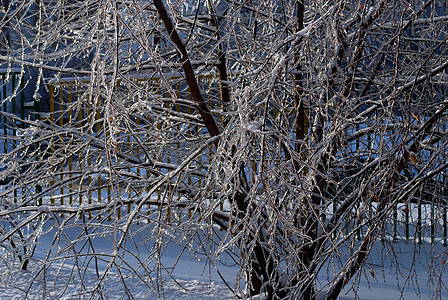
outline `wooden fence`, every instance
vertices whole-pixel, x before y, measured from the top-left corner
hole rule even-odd
[[[36,118],[47,119],[50,123],[63,128],[69,124],[89,136],[101,135],[104,114],[99,92],[98,97],[77,101],[82,97],[86,97],[95,93],[85,93],[87,89],[91,88],[89,78],[67,78],[49,81],[49,113],[32,114],[40,111],[40,102],[36,101],[27,102],[24,95],[23,84],[24,79],[20,70],[0,73],[0,77],[2,81],[2,111],[18,115],[25,120],[28,112],[30,118]],[[81,149],[79,153],[72,153],[67,160],[53,170],[56,175],[49,186],[58,186],[57,190],[53,189],[45,197],[44,203],[51,205],[77,206],[90,205],[97,203],[110,203],[114,197],[131,200],[141,196],[135,189],[129,188],[124,191],[115,191],[104,171],[97,169],[105,155],[104,149],[87,148],[87,150]],[[437,205],[428,201],[422,203],[422,197],[412,205],[400,204],[395,208],[391,225],[394,238],[416,239],[420,243],[427,236],[432,243],[442,240],[444,245],[448,245],[447,232],[447,214],[445,206]],[[120,141],[118,147],[127,147],[129,153],[138,157],[143,153],[139,143],[133,136],[128,135],[124,132],[116,132],[114,139]],[[23,124],[8,125],[10,121],[4,116],[2,121],[4,138],[3,150],[5,154],[14,146],[7,136],[16,134],[16,130]],[[172,76],[169,80],[175,82],[171,87],[171,91],[165,90],[165,96],[167,100],[174,91],[178,97],[184,91],[183,97],[189,101],[187,88],[180,77]],[[147,91],[153,89],[157,93],[162,83],[160,78],[134,77],[133,83],[139,85]],[[213,75],[199,76],[199,80],[206,90],[219,91],[218,84]],[[165,108],[176,113],[192,114],[192,107],[184,106],[165,101]],[[166,155],[166,163],[171,163],[182,151],[183,146],[180,140],[171,148],[177,155]],[[346,220],[346,229],[359,227],[355,238],[362,239],[363,231],[356,219]],[[123,208],[129,213],[132,208],[132,201],[123,201],[124,205],[114,211],[116,217],[121,218]],[[137,166],[128,168],[128,173],[133,173],[139,177],[147,177],[146,170]],[[75,169],[92,170],[86,178],[75,179]],[[134,120],[139,127],[153,121],[148,117],[141,117]],[[203,179],[192,177],[187,178],[189,184]],[[251,164],[251,173],[256,174],[256,161]],[[274,120],[277,116],[278,111],[274,107],[272,111]],[[157,197],[159,201],[165,195],[159,190]],[[443,237],[437,238],[436,232],[443,231]],[[20,191],[14,190],[14,197],[20,197]],[[35,186],[36,194],[42,191],[40,186]],[[216,102],[212,108],[219,109],[220,102]],[[375,211],[375,203],[368,210]],[[59,141],[52,140],[49,144],[57,144]],[[93,214],[89,211],[88,218],[94,218]],[[177,124],[176,130],[180,131],[181,124]],[[167,215],[171,219],[171,213],[168,208]],[[160,173],[167,172],[161,166]],[[146,211],[150,212],[152,208],[148,206]],[[330,209],[328,216],[334,212]],[[94,124],[86,127],[86,123]],[[50,147],[50,152],[56,150]],[[410,226],[413,222],[417,226]],[[190,133],[194,131],[191,127]],[[415,231],[410,230],[415,227]]]
[[[27,118],[27,113],[33,110],[35,105],[34,101],[26,102],[25,100],[24,72],[20,69],[0,69],[0,102],[2,112],[19,116],[23,119]],[[3,136],[15,136],[17,129],[24,126],[24,124],[16,124],[14,120],[9,119],[5,114],[0,120]],[[8,149],[13,149],[14,147],[13,141],[7,139],[3,139],[3,153],[7,153]]]
[[[107,139],[106,134],[113,134],[114,147],[125,152],[130,156],[138,158],[145,153],[139,144],[146,139],[144,133],[137,136],[126,134],[125,130],[119,130],[115,133],[106,132],[103,127],[104,121],[104,100],[99,92],[92,98],[88,99],[94,92],[85,93],[87,89],[91,88],[89,78],[65,78],[57,80],[51,80],[49,84],[49,113],[45,115],[50,123],[60,127],[73,126],[80,132],[84,132],[86,136],[102,135],[99,139]],[[74,169],[92,170],[99,166],[106,156],[104,149],[89,147],[86,152],[71,156],[59,168],[65,168],[67,172],[62,172],[49,184],[60,186],[59,190],[53,190],[49,196],[49,204],[54,205],[79,205],[101,203],[108,203],[115,197],[130,200],[142,196],[135,189],[129,188],[126,193],[115,190],[102,171],[89,175],[76,186],[72,178]],[[172,76],[168,79],[174,83],[165,90],[163,95],[155,95],[166,100],[163,103],[164,109],[180,114],[192,115],[194,109],[187,105],[175,104],[168,100],[174,92],[178,98],[182,92],[184,99],[190,100],[186,85],[180,76]],[[153,90],[158,93],[162,85],[162,78],[150,78],[142,76],[129,79],[136,89],[143,89],[147,92]],[[214,75],[199,76],[198,80],[205,90],[218,90],[216,84]],[[181,152],[182,143],[179,139],[172,147],[173,155],[165,154],[164,163],[171,164]],[[133,123],[143,128],[154,120],[148,116],[134,116]],[[144,168],[130,166],[127,171],[139,177],[149,177]],[[121,80],[116,83],[118,91],[126,93],[133,93]],[[203,180],[189,175],[188,182],[190,183]],[[131,200],[123,208],[129,213],[132,209]],[[189,135],[199,130],[197,125],[189,129]],[[165,196],[159,189],[157,196],[158,200]],[[119,207],[116,211],[116,217],[120,218],[122,213]],[[178,132],[180,132],[182,124],[175,125]],[[165,173],[166,169],[160,166],[160,172]],[[212,103],[215,107],[220,105],[217,103]],[[168,218],[171,214],[168,208]],[[89,213],[89,218],[92,218],[92,213]],[[152,210],[149,205],[147,211]],[[57,143],[55,140],[49,143]],[[86,127],[86,123],[91,125]]]

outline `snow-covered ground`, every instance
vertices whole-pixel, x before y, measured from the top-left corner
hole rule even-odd
[[[402,242],[395,242],[396,253],[382,251],[382,241],[377,241],[368,262],[365,273],[350,283],[339,298],[344,300],[353,299],[448,299],[448,292],[445,285],[448,281],[446,266],[447,254],[448,249],[440,243],[433,247],[429,244],[422,244],[417,254],[413,245]],[[176,265],[170,276],[148,276],[146,282],[131,276],[126,279],[127,286],[135,299],[222,299],[234,299],[233,295],[216,271],[211,265],[187,253],[178,256],[180,248],[174,244],[170,244],[164,253],[162,261],[165,267]],[[74,268],[69,258],[48,263],[46,268],[37,268],[38,263],[31,262],[28,271],[19,271],[11,268],[6,256],[6,251],[0,249],[0,299],[85,299],[79,293],[83,290],[88,290],[98,285],[98,277],[91,263],[87,269],[81,265]],[[104,294],[108,299],[129,299],[122,284],[119,274],[113,269],[108,275],[106,283],[103,288]],[[52,243],[51,234],[43,235],[34,257],[41,259],[47,255]],[[111,253],[111,241],[97,236],[93,242],[97,253]],[[237,268],[220,266],[220,274],[230,285],[234,285]],[[75,239],[77,233],[73,230],[66,233],[67,240]],[[98,262],[100,272],[108,265],[108,260]],[[442,293],[438,294],[432,289],[438,285],[442,286]],[[319,277],[323,285],[326,281],[326,274]],[[433,273],[427,274],[427,266],[432,266]],[[131,265],[135,263],[130,256],[126,262]],[[84,288],[80,286],[79,277],[83,277]],[[394,256],[398,257],[398,262],[390,259]],[[428,285],[428,278],[433,281]],[[164,280],[163,286],[159,280]]]
[[[403,242],[395,242],[395,253],[382,250],[381,243],[379,240],[375,246],[368,260],[368,265],[365,272],[359,279],[350,283],[341,296],[341,299],[355,299],[355,295],[363,300],[376,299],[388,300],[397,299],[448,299],[448,290],[446,285],[448,282],[448,272],[446,264],[448,248],[444,247],[441,243],[437,244],[434,248],[428,243],[423,244],[420,248],[415,248],[413,244],[406,244]],[[441,285],[440,294],[434,288]],[[431,273],[428,273],[428,267],[431,267]],[[391,258],[396,255],[397,261]]]
[[[356,299],[379,299],[383,300],[402,299],[448,299],[448,275],[447,271],[448,247],[443,246],[443,240],[437,237],[435,246],[431,245],[429,225],[433,224],[437,227],[444,225],[439,214],[431,213],[431,206],[422,206],[423,236],[423,245],[416,245],[411,241],[401,237],[405,232],[404,213],[398,214],[398,237],[394,244],[395,253],[384,250],[383,243],[391,243],[391,237],[385,237],[385,241],[377,241],[369,257],[365,271],[349,283],[340,296],[341,300]],[[27,271],[21,271],[16,267],[20,262],[15,262],[15,268],[11,267],[13,263],[7,255],[7,249],[0,249],[0,299],[80,299],[89,298],[88,293],[99,284],[99,280],[110,261],[109,256],[105,255],[105,259],[97,263],[99,274],[94,268],[95,264],[91,263],[85,268],[85,259],[77,260],[70,257],[68,248],[77,246],[81,241],[76,242],[83,230],[77,222],[64,225],[63,239],[58,241],[59,245],[53,244],[53,238],[56,228],[63,228],[47,222],[41,232],[49,232],[39,237],[36,251],[32,257],[38,259],[31,262]],[[230,266],[218,265],[219,275],[212,264],[186,251],[180,256],[182,248],[171,242],[164,252],[161,260],[165,269],[159,274],[147,274],[147,279],[136,278],[128,274],[125,281],[134,299],[160,299],[235,299],[233,294],[222,278],[234,289],[237,270],[236,265]],[[116,268],[112,268],[102,289],[108,299],[129,299]],[[105,236],[101,232],[91,233],[93,245],[96,253],[111,254],[113,246],[112,239]],[[151,257],[149,250],[154,243],[147,241],[151,236],[149,224],[141,234],[136,234],[133,241],[137,244],[147,243],[139,249],[139,257]],[[411,205],[410,222],[415,229],[418,217],[418,209]],[[122,258],[135,269],[138,263],[132,255],[127,254]],[[330,272],[319,275],[320,284],[324,285],[334,274]],[[43,266],[42,263],[51,249],[52,253],[49,257],[57,257]],[[232,265],[230,258],[223,254],[220,261],[227,265]],[[108,225],[112,228],[114,224],[110,223],[97,224],[103,229],[110,232]],[[140,231],[140,226],[136,224],[131,227],[132,232]],[[131,252],[136,251],[131,244],[128,248]],[[411,230],[411,236],[416,236],[416,232]],[[91,223],[91,228],[95,228],[95,223]],[[59,255],[54,255],[55,251],[60,251]],[[79,278],[83,278],[82,287]],[[404,210],[399,206],[399,213]],[[388,232],[394,232],[391,227]],[[428,267],[432,270],[429,274]]]

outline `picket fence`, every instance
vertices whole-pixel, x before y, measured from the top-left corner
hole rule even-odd
[[[102,114],[100,106],[94,103],[81,109],[77,105],[73,105],[78,97],[82,97],[90,82],[90,78],[65,78],[49,81],[49,105],[47,112],[42,112],[40,98],[29,101],[25,100],[23,71],[18,69],[10,70],[0,70],[2,111],[19,116],[23,119],[38,119],[45,120],[62,127],[68,122],[75,124],[80,130],[84,130],[86,118],[96,126],[90,127],[90,135],[101,130],[101,123]],[[86,158],[76,160],[76,156],[70,156],[67,163],[63,166],[68,172],[62,172],[50,184],[61,186],[57,190],[52,190],[46,197],[41,197],[38,204],[59,205],[65,205],[81,207],[86,204],[103,203],[109,203],[116,195],[107,181],[101,174],[94,176],[89,175],[85,183],[80,183],[80,186],[74,186],[74,182],[71,178],[74,168],[94,168],[103,159],[100,149],[97,153],[89,152]],[[445,207],[433,204],[398,204],[394,211],[391,224],[394,239],[414,239],[421,244],[427,238],[431,243],[442,242],[446,246],[448,245],[447,230],[447,212]],[[14,141],[7,136],[15,136],[17,130],[26,125],[22,124],[14,124],[4,115],[1,121],[3,137],[3,146],[1,150],[4,154],[14,149]],[[212,90],[219,91],[216,75],[203,75],[198,78],[201,85],[205,85],[204,90]],[[134,83],[144,85],[146,89],[159,87],[161,78],[150,78],[142,76],[133,78]],[[142,153],[140,146],[132,137],[123,134],[122,138],[129,147],[136,148],[135,153]],[[191,108],[187,106],[183,107],[178,104],[167,104],[167,108],[179,113],[184,112],[188,114],[192,113]],[[172,87],[177,95],[188,90],[178,76],[178,81]],[[129,190],[124,194],[117,195],[122,198],[133,199],[139,196],[136,192]],[[358,227],[357,220],[346,220],[346,230],[349,235],[350,228]],[[145,170],[137,167],[129,171],[139,175],[144,175]],[[357,240],[362,239],[363,233],[362,228],[358,228],[356,235]],[[114,212],[117,219],[122,217],[122,208],[118,208]],[[135,120],[139,125],[152,121],[148,118]],[[132,209],[131,201],[124,208],[128,214]],[[14,190],[14,198],[20,198],[20,190]],[[35,186],[35,192],[40,193],[43,189],[39,186]],[[89,211],[88,218],[100,217]],[[182,146],[179,142],[175,151],[179,152]],[[196,180],[202,180],[197,178],[188,178],[190,183]],[[109,208],[107,219],[113,217]],[[159,201],[163,194],[159,191],[157,195]],[[166,217],[172,218],[169,208]],[[151,212],[151,205],[147,206],[147,213]],[[278,112],[273,108],[274,119]],[[168,154],[166,163],[170,163],[170,158]],[[176,80],[176,76],[171,76],[170,80]],[[374,202],[370,210],[375,210]],[[68,185],[59,184],[68,181]],[[184,96],[188,99],[188,93]],[[328,215],[332,213],[331,208]]]

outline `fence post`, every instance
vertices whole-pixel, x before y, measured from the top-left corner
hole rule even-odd
[[[101,125],[99,121],[101,118],[101,108],[100,110],[101,103],[101,99],[99,95],[98,98],[96,105],[95,120],[97,122],[96,127],[96,132],[98,135],[101,129]],[[102,201],[102,190],[101,185],[102,187],[101,171],[98,171],[98,177],[97,181],[98,187],[97,194],[98,196],[97,203],[101,203]],[[97,156],[97,165],[98,167],[101,162],[101,151],[99,148],[97,151],[98,158]],[[101,218],[101,214],[98,214],[98,220],[102,219]]]
[[[444,246],[448,246],[447,233],[447,214],[446,207],[444,204],[443,209],[443,244]]]
[[[421,198],[420,201],[418,203],[418,214],[417,229],[417,233],[418,243],[421,244],[422,242],[422,212],[421,208],[422,204],[421,203]]]
[[[3,111],[6,112],[7,112],[7,104],[5,100],[7,97],[7,89],[5,81],[6,78],[6,74],[2,72],[3,93],[3,98],[2,96],[3,104]],[[3,118],[4,122],[3,123],[3,131],[5,138],[7,135],[7,119],[5,115]],[[6,154],[8,150],[7,143],[7,139],[4,139],[4,153]]]
[[[39,98],[35,98],[33,99],[34,113],[31,114],[34,121],[38,121],[40,119],[41,105],[41,99]],[[36,143],[35,146],[37,149],[36,158],[39,162],[41,159],[41,154],[40,143]],[[36,188],[36,193],[39,194],[42,192],[42,187],[39,185],[37,185]],[[38,200],[38,205],[41,206],[42,204],[42,200],[41,196]]]
[[[82,107],[79,107],[78,114],[78,123],[79,129],[81,132],[82,133],[83,132],[82,119],[83,121],[82,111]],[[83,150],[80,150],[79,155],[78,167],[81,169],[83,168],[83,161],[85,165],[85,162],[83,157],[82,159],[82,154]],[[83,203],[83,198],[84,192],[80,193],[79,194],[79,206],[81,207]],[[78,91],[77,90],[78,96],[78,100],[81,99],[82,96],[82,92]],[[82,188],[84,179],[82,179],[79,184],[80,184],[81,190]],[[83,218],[85,217],[84,215]]]
[[[33,110],[28,117],[34,121],[36,121],[40,120],[41,104],[41,99],[37,97],[33,98]],[[40,143],[35,143],[36,151],[36,160],[40,162],[42,153],[41,155]],[[38,184],[36,186],[36,194],[38,194],[42,193],[42,188],[43,187]],[[37,205],[42,205],[42,197],[40,197],[37,201]],[[24,90],[25,85],[23,84],[22,84],[23,88],[23,95],[25,98],[25,88]],[[22,75],[22,82],[23,82],[24,79]]]
[[[410,220],[410,213],[409,206],[407,203],[404,209],[405,215],[405,232],[406,240],[409,240],[410,234],[409,226]]]
[[[69,106],[70,107],[73,100],[72,89],[70,85],[66,88],[68,88],[68,95],[67,106],[68,118],[68,122],[71,123],[73,117],[73,113],[72,109],[68,110]],[[73,205],[73,183],[71,179],[70,181],[69,186],[69,205]],[[74,176],[72,176],[73,166],[73,153],[70,153],[69,160],[69,177],[70,179]],[[71,140],[70,143],[71,145]]]
[[[434,244],[435,240],[435,218],[434,203],[432,203],[431,206],[431,218],[430,223],[431,221],[431,228],[430,226],[431,232],[431,244]]]
[[[12,78],[11,76],[12,82],[12,95],[16,94],[15,93],[16,86],[16,82],[15,73],[12,73]],[[16,97],[12,97],[11,99],[12,105],[12,111],[13,115],[17,115],[16,110]],[[14,203],[18,202],[17,201],[17,189],[14,187],[13,189]],[[13,135],[15,138],[16,134],[16,125],[14,121],[13,130]],[[13,139],[12,146],[14,149],[16,145],[16,144]]]
[[[63,99],[63,90],[61,85],[59,88],[59,122],[58,122],[60,127],[63,127],[64,125],[64,119],[63,121],[64,115],[64,109],[63,104],[64,106]],[[64,167],[64,163],[63,160],[60,164],[61,168],[60,181],[61,186],[60,189],[60,205],[64,206],[64,188],[62,184],[63,180],[64,180],[64,176],[62,171]],[[64,217],[64,215],[62,212],[61,217]]]
[[[397,205],[395,205],[393,209],[393,241],[396,241],[397,239],[397,232],[398,220],[398,216]]]
[[[50,94],[49,92],[50,99],[49,103],[50,113],[50,121],[53,125],[55,121],[54,108],[54,95],[55,89],[54,85],[50,84],[49,88]],[[54,140],[53,136],[50,141],[50,146],[51,148],[49,150],[52,155],[54,152],[53,146]],[[50,198],[50,202],[53,206],[55,204],[54,193],[55,192],[51,192]],[[51,186],[54,186],[55,182],[53,178],[50,183]],[[54,172],[54,167],[52,167],[52,168]]]

